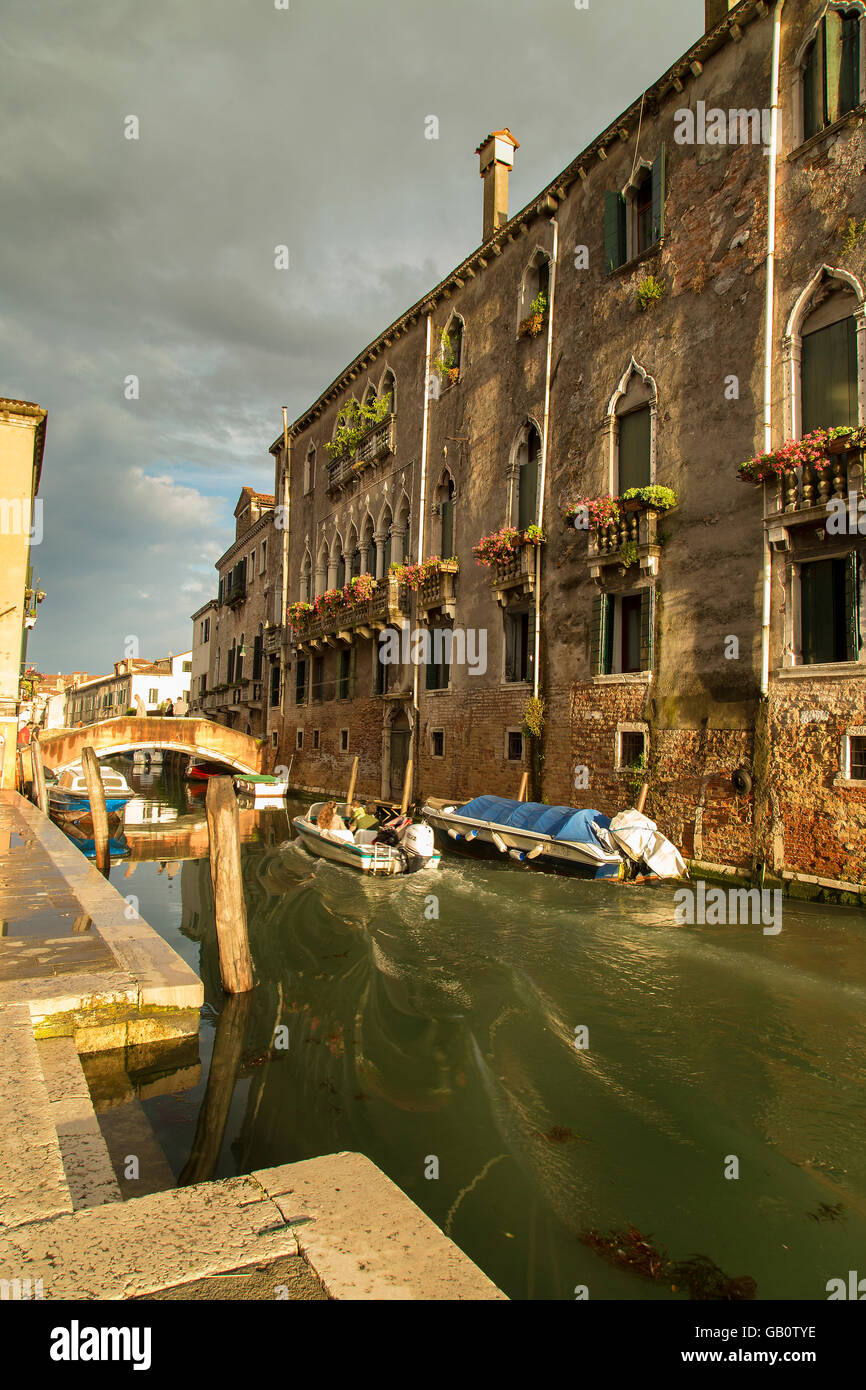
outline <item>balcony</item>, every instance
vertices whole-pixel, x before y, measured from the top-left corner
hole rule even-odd
[[[500,605],[505,608],[513,600],[533,595],[535,590],[536,558],[538,546],[530,542],[524,542],[507,560],[490,565],[490,582]]]
[[[590,531],[587,557],[591,579],[603,582],[605,569],[618,565],[625,570],[637,563],[642,574],[657,575],[661,547],[658,537],[658,511],[651,508],[632,508],[626,503],[617,519]]]
[[[839,441],[830,447],[830,467],[818,468],[807,464],[785,474],[779,484],[775,510],[770,511],[764,520],[770,542],[776,548],[788,548],[787,528],[811,523],[826,531],[828,524],[828,505],[834,502],[834,511],[840,511],[838,530],[856,531],[858,526],[858,504],[864,493],[863,448],[846,448]],[[848,514],[847,522],[842,521],[839,503],[843,503]]]
[[[335,646],[340,642],[352,642],[357,635],[368,639],[377,631],[408,617],[409,608],[408,589],[390,575],[377,581],[376,591],[371,599],[352,604],[345,603],[332,612],[309,615],[292,628],[292,642],[296,647],[316,651],[327,645]]]
[[[454,620],[456,608],[456,578],[459,568],[458,560],[441,561],[439,570],[422,580],[417,590],[419,616],[435,610],[442,610],[443,614]]]
[[[269,625],[264,628],[263,639],[263,651],[266,656],[272,656],[278,654],[282,638],[283,630],[282,625]]]
[[[328,464],[328,493],[335,493],[348,484],[368,467],[394,452],[394,417],[392,415],[370,429],[351,453],[344,455]]]

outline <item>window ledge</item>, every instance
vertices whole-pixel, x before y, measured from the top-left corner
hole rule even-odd
[[[775,672],[776,677],[782,679],[802,679],[815,678],[844,680],[853,677],[866,677],[866,661],[855,661],[857,662],[804,664],[788,667],[778,667]]]
[[[619,266],[607,271],[607,279],[613,279],[619,276],[624,276],[633,271],[647,261],[659,255],[666,243],[667,237],[664,233],[659,240],[640,254],[631,258]]]
[[[833,781],[833,785],[839,787],[848,788],[854,790],[866,791],[866,780],[847,777],[841,774],[837,774]]]
[[[786,159],[792,161],[819,145],[821,141],[839,132],[848,125],[861,122],[866,112],[866,103],[861,103],[837,120],[803,142],[790,152]]]
[[[651,683],[653,671],[642,671],[633,673],[613,673],[595,675],[591,677],[593,684],[633,684],[637,685]]]

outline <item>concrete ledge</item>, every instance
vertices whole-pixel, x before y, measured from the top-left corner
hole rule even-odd
[[[360,1300],[498,1300],[506,1297],[483,1273],[371,1160],[358,1153],[342,1153],[259,1171],[253,1175],[280,1209],[286,1221],[295,1224],[299,1247],[333,1299]]]
[[[51,1113],[51,1103],[43,1076],[28,1008],[1,1006],[0,1011],[0,1044],[3,1050],[0,1075],[0,1231],[26,1222],[41,1221],[71,1211],[73,1206]],[[7,1277],[20,1277],[14,1273]]]

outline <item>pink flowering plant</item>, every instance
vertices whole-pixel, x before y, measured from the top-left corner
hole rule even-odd
[[[445,565],[457,565],[456,557],[445,560],[437,556],[432,556],[419,563],[410,563],[392,562],[389,568],[389,573],[401,583],[405,584],[415,592],[425,580],[440,572]]]
[[[308,602],[302,601],[298,601],[288,606],[287,611],[287,620],[291,626],[297,627],[303,623],[305,619],[314,613],[313,605]]]
[[[483,537],[473,548],[477,564],[487,566],[501,565],[509,562],[524,544],[540,545],[545,541],[545,537],[542,529],[535,525],[531,525],[524,530],[513,527],[504,527],[499,531]]]
[[[777,449],[760,454],[738,466],[738,475],[742,481],[760,484],[766,481],[778,481],[803,466],[810,466],[820,472],[832,465],[829,446],[840,440],[854,448],[862,447],[866,439],[866,431],[848,426],[818,428],[798,440],[790,439]]]
[[[569,524],[573,524],[578,516],[587,516],[589,530],[601,529],[618,520],[621,516],[618,498],[606,495],[595,498],[583,497],[578,499],[565,510],[564,519]]]

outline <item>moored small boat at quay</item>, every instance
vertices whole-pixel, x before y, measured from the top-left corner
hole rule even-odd
[[[284,777],[278,777],[271,774],[239,774],[234,777],[234,785],[237,792],[256,801],[264,801],[285,799],[288,789],[288,779]]]
[[[658,831],[655,823],[635,810],[624,811],[611,819],[599,811],[521,801],[484,794],[462,805],[430,803],[423,807],[423,816],[432,826],[441,847],[480,857],[508,859],[522,864],[588,878],[614,880],[687,877],[687,867],[675,846]]]

